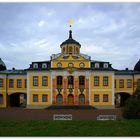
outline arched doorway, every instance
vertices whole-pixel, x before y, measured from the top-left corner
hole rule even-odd
[[[63,96],[60,94],[59,93],[56,97],[56,103],[58,104],[62,104],[63,102]]]
[[[116,93],[115,96],[115,103],[116,107],[121,107],[125,106],[125,103],[127,99],[131,96],[129,93],[121,92],[120,93]]]
[[[9,102],[11,107],[26,107],[27,99],[27,95],[24,93],[14,93],[10,95],[9,96]]]
[[[84,94],[80,94],[79,97],[79,104],[85,104],[85,95]]]
[[[74,96],[71,94],[69,94],[68,97],[68,104],[72,104],[70,105],[74,104]]]

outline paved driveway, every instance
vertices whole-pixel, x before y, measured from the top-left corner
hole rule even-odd
[[[0,109],[0,119],[21,119],[26,120],[24,119],[37,120],[53,120],[53,115],[56,114],[72,114],[73,121],[74,120],[96,120],[97,116],[100,115],[116,115],[117,119],[121,119],[122,117],[122,110],[120,109],[112,109],[96,110],[92,109],[90,110],[78,109],[80,110],[68,109],[55,109],[51,110],[43,109],[32,109],[14,108],[9,108],[5,109]]]

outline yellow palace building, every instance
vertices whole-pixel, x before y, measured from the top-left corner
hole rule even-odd
[[[32,62],[29,68],[24,70],[19,70],[13,69],[8,71],[4,63],[0,58],[0,108],[13,107],[38,108],[45,108],[52,105],[59,105],[63,106],[72,105],[88,105],[92,106],[96,108],[115,108],[115,106],[123,106],[125,101],[136,89],[140,84],[140,59],[135,66],[134,70],[127,70],[129,69],[121,70],[117,70],[113,68],[109,62],[91,60],[91,57],[87,55],[80,52],[81,44],[72,38],[72,29],[69,32],[69,38],[60,45],[61,51],[60,53],[51,55],[51,59],[47,61],[36,62]]]

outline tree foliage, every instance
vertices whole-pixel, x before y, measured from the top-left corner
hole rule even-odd
[[[130,119],[140,119],[140,88],[137,88],[134,93],[125,103],[125,105],[124,109],[123,114],[124,117]]]

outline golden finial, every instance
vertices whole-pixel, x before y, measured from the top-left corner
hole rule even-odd
[[[70,30],[72,30],[72,28],[73,20],[71,18],[69,21]]]

